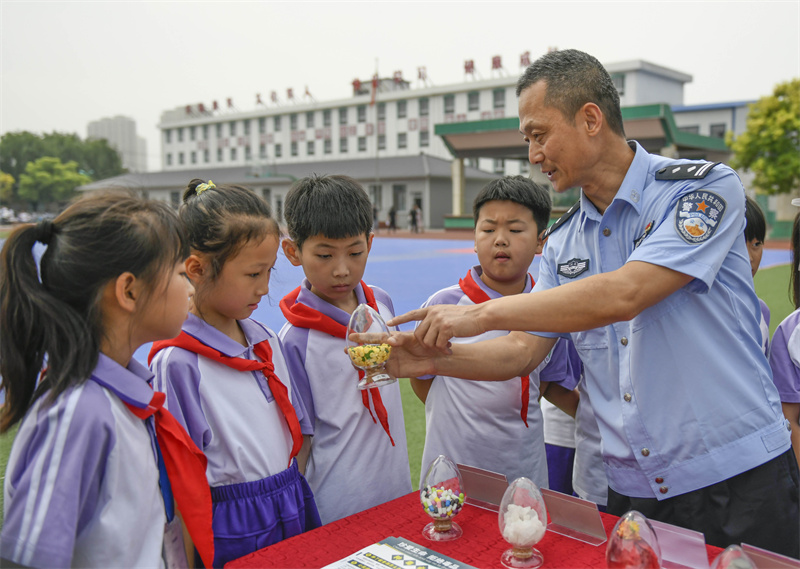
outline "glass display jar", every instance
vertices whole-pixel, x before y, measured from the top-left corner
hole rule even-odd
[[[432,541],[448,541],[458,539],[463,533],[461,527],[452,520],[462,509],[466,498],[460,473],[455,463],[444,455],[439,455],[430,465],[424,478],[420,492],[420,498],[423,509],[434,520],[423,528],[423,536]]]
[[[504,552],[501,557],[501,562],[504,567],[515,569],[520,568],[528,569],[540,567],[543,562],[543,555],[534,547],[545,535],[547,523],[547,512],[542,495],[536,484],[527,478],[521,477],[513,481],[506,490],[501,501],[498,517],[500,532],[502,536],[512,547]]]
[[[387,385],[398,380],[387,372],[384,365],[391,353],[391,346],[379,340],[372,343],[360,343],[352,341],[350,337],[353,333],[369,335],[379,338],[385,338],[389,332],[384,320],[377,311],[365,304],[360,304],[352,314],[348,326],[345,339],[347,351],[353,366],[360,370],[358,388],[362,390]]]

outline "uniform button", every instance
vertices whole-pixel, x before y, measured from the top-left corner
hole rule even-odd
[[[668,487],[664,486],[661,486],[659,490],[661,492],[659,493],[666,494],[668,491]]]
[[[626,402],[630,402],[632,398],[631,394],[629,393],[625,393],[623,398]]]
[[[608,236],[611,234],[611,230],[610,229],[606,227],[603,231],[603,235],[607,237]]]
[[[641,454],[646,457],[649,456],[650,452],[648,448],[644,448],[641,450]]]
[[[664,482],[664,479],[661,477],[658,477],[654,479],[657,484],[660,484]]]
[[[628,341],[627,337],[622,337],[620,341],[623,346],[627,346],[628,342]]]

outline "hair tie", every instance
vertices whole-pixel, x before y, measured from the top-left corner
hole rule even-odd
[[[55,232],[55,226],[51,220],[40,220],[34,227],[34,232],[35,240],[45,245],[49,245],[52,238]]]
[[[206,183],[202,183],[197,186],[195,190],[197,196],[201,195],[200,194],[208,189],[212,188],[216,188],[215,184],[210,180]]]

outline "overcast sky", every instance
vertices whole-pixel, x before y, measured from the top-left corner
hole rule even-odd
[[[500,55],[508,74],[518,76],[520,55],[529,50],[532,60],[552,47],[582,49],[605,63],[642,59],[690,74],[694,80],[685,87],[685,104],[753,100],[770,93],[775,84],[800,76],[800,0],[772,1],[560,2],[300,2],[179,2],[69,1],[47,2],[0,0],[0,133],[18,130],[76,132],[85,138],[88,121],[120,114],[136,119],[139,134],[147,138],[150,169],[160,167],[157,124],[162,111],[187,104],[223,102],[230,96],[239,110],[253,110],[258,92],[266,102],[274,89],[283,100],[289,87],[299,98],[307,88],[318,101],[350,97],[353,78],[368,79],[377,70],[384,77],[398,70],[416,85],[417,67],[426,66],[429,80],[439,86],[464,80],[464,61],[471,58],[479,75],[491,77],[491,56]]]

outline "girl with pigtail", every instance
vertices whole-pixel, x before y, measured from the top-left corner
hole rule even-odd
[[[5,480],[5,515],[0,536],[0,565],[42,567],[163,567],[186,563],[180,520],[175,514],[176,502],[193,542],[208,564],[213,556],[210,497],[204,483],[205,458],[163,406],[164,394],[152,391],[150,371],[132,358],[135,350],[145,343],[177,336],[185,319],[193,289],[185,277],[183,262],[188,253],[176,216],[166,204],[143,200],[128,192],[100,193],[78,200],[52,221],[18,227],[7,239],[0,255],[0,373],[6,400],[0,419],[1,432],[21,421],[9,459]],[[32,250],[37,242],[47,246],[38,267]]]
[[[208,458],[207,481],[211,488],[215,542],[215,567],[287,538],[321,525],[312,491],[302,474],[309,445],[304,443],[314,430],[290,378],[281,343],[276,332],[250,317],[269,290],[270,276],[276,261],[280,240],[280,231],[268,204],[251,190],[240,186],[220,185],[195,179],[186,188],[179,214],[191,251],[184,268],[196,291],[188,317],[178,338],[153,344],[150,363],[156,379],[156,389],[166,392],[168,407]]]

